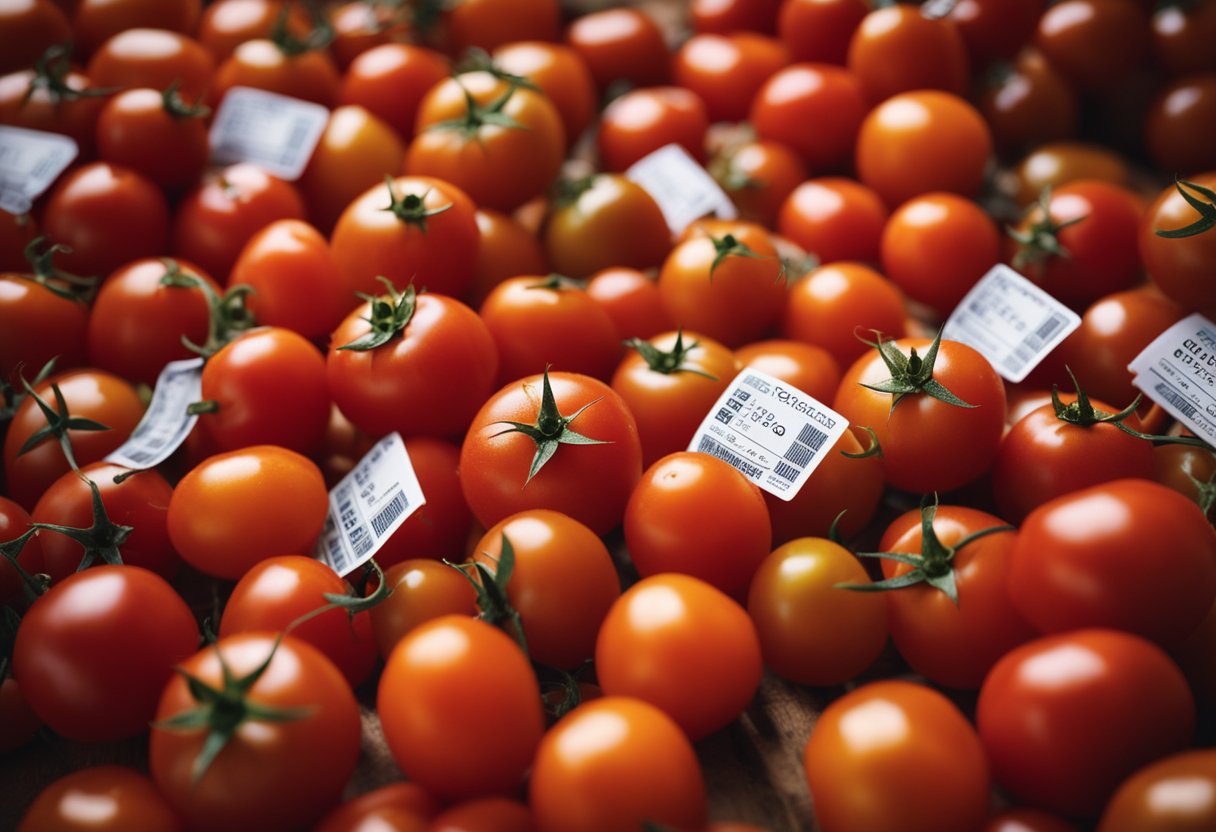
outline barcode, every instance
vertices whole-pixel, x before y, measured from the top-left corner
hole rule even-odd
[[[403,491],[398,491],[389,503],[371,519],[371,527],[377,537],[383,536],[386,531],[392,524],[405,510],[408,506],[408,501]]]
[[[1053,315],[1046,321],[1035,331],[1034,336],[1044,341],[1050,337],[1065,321],[1060,315]]]
[[[1066,321],[1065,317],[1053,312],[1050,317],[1039,326],[1036,330],[1024,339],[1002,363],[1004,367],[1012,373],[1016,373],[1029,363],[1046,342]]]
[[[815,452],[812,449],[801,443],[795,441],[788,449],[784,455],[784,458],[800,469],[805,467],[809,461],[813,458]]]
[[[703,436],[698,445],[697,451],[716,457],[726,462],[750,478],[755,479],[759,478],[763,469],[744,461],[741,457],[710,437]]]
[[[796,468],[784,462],[779,461],[774,468],[774,474],[789,482],[793,482],[801,472],[802,468]]]
[[[796,440],[802,443],[817,451],[821,450],[824,443],[828,435],[809,424],[802,427]]]
[[[138,448],[128,452],[124,452],[126,457],[131,461],[140,466],[156,457],[156,451],[146,448]],[[157,450],[161,449],[158,446]]]
[[[1193,403],[1176,393],[1164,383],[1160,383],[1156,385],[1155,390],[1165,401],[1177,408],[1184,418],[1192,419],[1198,413],[1198,409]]]

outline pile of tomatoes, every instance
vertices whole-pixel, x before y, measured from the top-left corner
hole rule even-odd
[[[1158,335],[1193,312],[1216,316],[1216,2],[984,0],[869,5],[861,0],[700,0],[588,11],[551,0],[214,0],[9,0],[0,3],[0,124],[70,135],[80,154],[24,215],[0,213],[0,603],[0,753],[14,766],[50,733],[73,743],[147,742],[144,771],[112,766],[76,770],[12,811],[24,830],[714,830],[770,828],[713,817],[696,743],[744,719],[766,674],[822,690],[831,702],[799,744],[813,808],[803,829],[955,831],[1216,829],[1216,752],[1204,748],[1216,699],[1216,456],[1133,387],[1127,364]],[[850,421],[792,500],[766,493],[720,456],[686,450],[700,424],[744,366],[762,370]],[[1007,262],[1080,315],[1082,324],[1020,384],[1008,384],[979,352],[937,331],[981,275]],[[342,575],[313,555],[335,486],[382,436],[400,433],[426,502],[359,568]],[[210,165],[208,125],[233,87],[253,87],[321,104],[331,113],[305,171],[289,182],[248,163]],[[106,460],[136,429],[166,363],[203,357],[196,426],[166,463],[132,470]],[[654,196],[624,172],[671,143],[708,168],[739,213],[672,228]],[[363,744],[382,738],[405,779],[350,798]],[[1194,347],[1197,385],[1216,386],[1216,343]]]

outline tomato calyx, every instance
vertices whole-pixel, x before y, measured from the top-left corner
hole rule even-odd
[[[786,279],[786,265],[781,259],[759,253],[737,239],[733,234],[728,233],[720,237],[708,236],[715,249],[715,256],[711,263],[709,271],[709,278],[711,282],[716,271],[726,258],[734,256],[762,260],[776,259],[780,267],[775,283]]]
[[[426,197],[430,193],[430,189],[420,195],[414,194],[407,194],[399,198],[394,189],[394,182],[391,175],[386,174],[386,184],[391,203],[380,210],[391,211],[397,219],[426,233],[427,229],[427,219],[442,213],[454,207],[454,203],[450,202],[446,205],[435,208],[428,208],[425,204]]]
[[[512,86],[527,89],[537,93],[542,92],[539,86],[527,77],[509,72],[494,62],[490,54],[485,50],[479,47],[474,46],[468,48],[457,66],[457,74],[463,74],[473,72],[486,72],[495,78]]]
[[[354,586],[347,593],[322,593],[325,604],[292,620],[284,629],[284,634],[289,633],[308,621],[334,609],[340,609],[346,612],[349,622],[358,614],[369,611],[383,602],[393,593],[393,589],[384,579],[384,573],[374,558],[368,561],[358,586]],[[376,587],[371,594],[365,594],[365,589],[372,575],[377,579]]]
[[[71,69],[70,58],[72,50],[71,43],[51,45],[34,63],[34,76],[31,80],[22,100],[22,106],[31,99],[36,91],[43,89],[54,104],[85,98],[108,96],[117,91],[117,87],[80,89],[70,86],[67,82],[67,77]]]
[[[572,672],[561,668],[536,665],[540,679],[545,713],[550,722],[555,722],[580,705],[583,698],[577,676],[594,663],[589,659]],[[547,690],[559,694],[560,698],[553,698],[547,694]],[[557,679],[547,679],[551,675]]]
[[[188,104],[180,95],[181,79],[176,79],[162,92],[162,106],[165,112],[171,116],[175,121],[182,121],[192,118],[204,119],[211,113],[211,109],[201,103]]]
[[[483,126],[494,126],[509,129],[526,130],[530,128],[503,111],[505,107],[520,86],[513,82],[508,82],[507,89],[500,95],[485,105],[478,103],[468,89],[461,84],[458,77],[453,81],[461,88],[466,104],[466,111],[463,116],[434,123],[425,129],[459,132],[468,142],[478,140],[478,133]]]
[[[241,725],[248,721],[289,722],[305,718],[315,710],[309,707],[285,708],[268,706],[248,699],[249,691],[269,667],[283,636],[281,632],[276,638],[265,660],[242,678],[234,676],[224,660],[218,644],[212,646],[223,673],[223,686],[213,687],[180,666],[173,668],[185,681],[191,695],[198,705],[154,724],[155,728],[171,731],[192,731],[206,729],[207,734],[202,747],[192,766],[192,779],[195,784],[199,783],[212,763],[236,734]]]
[[[449,0],[407,0],[406,4],[410,12],[410,27],[419,37],[424,39],[431,34],[439,22],[443,14],[449,8]],[[364,0],[375,4],[378,0]]]
[[[166,274],[160,279],[162,285],[186,288],[197,287],[203,292],[207,300],[209,309],[208,334],[204,344],[198,345],[183,334],[181,341],[185,347],[205,359],[209,358],[243,332],[256,327],[256,320],[246,304],[247,296],[255,292],[251,286],[240,284],[229,287],[222,295],[217,294],[208,284],[182,272],[175,261],[165,259]]]
[[[479,610],[478,618],[508,633],[519,645],[525,656],[530,655],[521,617],[508,598],[507,588],[515,567],[515,552],[509,539],[504,532],[501,537],[501,553],[493,569],[480,560],[458,564],[444,559],[445,564],[457,570],[470,584],[476,593],[476,603]]]
[[[80,276],[56,268],[53,261],[56,254],[73,252],[71,247],[61,244],[49,244],[48,238],[41,236],[30,241],[22,251],[30,266],[30,279],[42,286],[52,293],[64,299],[88,303],[96,293],[99,280],[96,276]]]
[[[8,541],[0,541],[0,556],[10,564],[22,582],[23,590],[27,601],[31,602],[41,595],[50,587],[50,576],[40,573],[31,575],[18,561],[18,557],[27,542],[39,531],[32,526],[16,538]],[[0,681],[3,681],[3,673],[0,673]],[[9,607],[3,607],[7,611]]]
[[[636,350],[646,362],[650,370],[666,375],[683,372],[698,375],[717,382],[718,377],[703,370],[685,365],[688,354],[699,346],[699,342],[694,340],[684,344],[682,329],[677,331],[676,339],[670,351],[664,351],[647,341],[637,337],[623,341],[625,346]]]
[[[74,456],[69,435],[69,430],[99,431],[110,430],[109,426],[91,419],[71,416],[65,399],[57,383],[50,385],[56,404],[54,409],[39,395],[27,380],[22,377],[22,383],[27,395],[32,397],[46,419],[47,424],[30,435],[18,451],[17,455],[21,456],[51,438],[56,438],[68,463],[73,470],[79,471],[79,467]]]
[[[876,341],[862,341],[877,349],[891,373],[891,378],[875,384],[861,384],[866,388],[877,392],[890,393],[893,397],[891,413],[907,395],[924,394],[950,405],[965,408],[977,407],[958,397],[932,376],[942,337],[940,328],[923,357],[918,354],[915,347],[910,348],[910,355],[905,356],[892,339],[884,339],[881,333],[875,330]]]
[[[1155,234],[1160,237],[1174,239],[1195,236],[1216,227],[1216,191],[1188,180],[1175,179],[1175,187],[1186,202],[1198,212],[1199,218],[1192,224],[1175,229],[1155,229]],[[1205,202],[1187,191],[1188,188],[1209,201]]]
[[[97,485],[93,480],[81,474],[82,479],[88,484],[92,497],[92,525],[86,528],[80,528],[48,523],[31,523],[31,529],[52,531],[67,537],[81,545],[85,551],[75,571],[81,571],[93,565],[98,559],[105,564],[119,565],[123,563],[120,551],[121,547],[129,537],[134,527],[115,523],[108,517]]]
[[[883,458],[883,451],[879,439],[874,429],[869,426],[859,426],[868,434],[869,440],[868,444],[862,451],[856,452],[852,452],[841,450],[840,453],[844,457],[852,459],[862,459],[870,457],[874,457]]]
[[[1080,385],[1070,367],[1065,368],[1075,387],[1077,398],[1075,402],[1065,405],[1060,400],[1057,386],[1053,385],[1052,392],[1052,403],[1056,417],[1062,421],[1082,427],[1089,427],[1097,424],[1108,423],[1130,436],[1150,442],[1155,445],[1176,444],[1204,448],[1210,447],[1207,443],[1196,437],[1161,435],[1144,433],[1127,425],[1125,420],[1136,412],[1143,398],[1142,394],[1137,395],[1129,405],[1117,413],[1112,414],[1093,407],[1087,394]]]
[[[1023,270],[1028,267],[1041,268],[1043,264],[1055,257],[1071,258],[1070,252],[1059,240],[1060,232],[1087,219],[1088,215],[1078,216],[1060,223],[1052,218],[1050,211],[1051,186],[1042,189],[1036,209],[1042,213],[1041,218],[1029,225],[1024,232],[1015,228],[1007,228],[1007,234],[1020,245],[1011,263],[1016,270]]]
[[[839,588],[865,592],[888,591],[901,589],[923,583],[943,592],[955,605],[959,605],[954,563],[957,552],[975,540],[994,534],[1016,530],[1013,526],[1005,524],[978,530],[967,535],[952,547],[944,545],[936,534],[933,524],[938,506],[938,499],[936,493],[923,497],[921,504],[921,554],[917,555],[897,552],[858,552],[858,557],[887,559],[910,565],[912,569],[904,574],[869,584],[835,584]]]
[[[494,438],[512,433],[521,433],[536,442],[536,450],[525,482],[525,486],[536,476],[553,456],[561,444],[587,445],[611,444],[610,440],[599,440],[582,435],[568,426],[587,409],[598,402],[599,398],[587,403],[568,416],[559,412],[549,379],[547,366],[542,379],[542,398],[538,410],[537,421],[533,424],[504,420],[493,423],[509,426],[490,438]]]
[[[283,54],[289,57],[299,56],[308,52],[326,49],[332,42],[335,36],[335,30],[316,4],[308,4],[312,10],[313,28],[302,38],[295,37],[288,29],[288,20],[291,9],[287,4],[277,16],[268,38]]]
[[[584,281],[574,279],[556,272],[553,272],[544,278],[534,283],[528,285],[526,288],[531,290],[536,289],[545,289],[554,291],[571,290],[584,290],[586,285]]]
[[[356,293],[369,304],[369,315],[363,318],[369,325],[369,331],[352,341],[337,348],[338,350],[369,351],[381,346],[396,338],[400,337],[416,311],[417,293],[412,283],[408,285],[403,293],[397,291],[391,280],[383,276],[375,278],[386,286],[388,295],[379,297],[361,293]]]
[[[551,187],[549,213],[550,215],[577,202],[583,194],[593,189],[602,174],[593,173],[584,176],[570,177],[560,177],[556,179]]]
[[[10,421],[14,416],[18,408],[28,395],[24,392],[19,392],[4,379],[0,379],[0,426]],[[47,361],[35,376],[32,385],[39,385],[50,376],[58,359],[58,355]]]

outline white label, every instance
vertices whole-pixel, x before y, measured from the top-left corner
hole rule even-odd
[[[848,427],[846,419],[792,385],[752,368],[745,368],[731,383],[709,412],[694,436],[687,450],[707,453],[729,463],[761,488],[785,501],[791,500]]]
[[[1207,443],[1216,445],[1216,325],[1198,312],[1170,327],[1146,347],[1129,365],[1128,369],[1134,373],[1133,384]]]
[[[971,289],[949,317],[943,330],[943,338],[963,343],[980,352],[1003,378],[1013,383],[1021,382],[1059,343],[1079,326],[1081,319],[1076,313],[1052,297],[1036,285],[1003,263],[991,268]]]
[[[72,138],[64,135],[9,126],[0,126],[0,209],[13,214],[21,214],[29,211],[34,200],[46,190],[78,154],[78,146]]]
[[[711,213],[722,219],[734,219],[738,217],[735,205],[708,172],[678,144],[669,144],[644,157],[626,170],[624,175],[647,191],[657,203],[669,227],[674,234],[680,234],[692,222]]]
[[[400,434],[395,432],[382,438],[329,493],[329,509],[324,528],[316,548],[316,557],[329,565],[340,575],[347,575],[368,561],[398,527],[426,502]]]
[[[209,135],[212,162],[217,165],[245,162],[255,164],[274,176],[287,180],[296,180],[303,172],[328,122],[329,111],[322,105],[247,87],[233,87],[225,95],[213,122]]]
[[[201,382],[203,359],[199,358],[170,361],[160,373],[148,408],[141,420],[126,442],[106,457],[106,461],[130,468],[152,468],[165,460],[187,439],[199,416],[187,414],[188,405],[201,400]]]

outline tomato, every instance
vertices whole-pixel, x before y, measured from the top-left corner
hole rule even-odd
[[[186,474],[174,490],[168,517],[170,539],[184,560],[204,573],[232,580],[238,579],[256,563],[276,554],[310,552],[323,526],[328,509],[328,496],[321,473],[311,461],[289,450],[274,446],[256,446],[209,457]]]
[[[1056,188],[1080,179],[1096,179],[1117,185],[1126,185],[1128,181],[1128,168],[1124,160],[1116,153],[1099,145],[1079,142],[1057,142],[1042,145],[1026,156],[1016,167],[1018,189],[1015,198],[1018,205],[1025,207],[1037,200],[1046,187]]]
[[[504,44],[529,40],[556,41],[559,35],[560,9],[557,0],[466,0],[447,11],[447,43],[452,52],[458,54],[473,46],[490,51]]]
[[[796,150],[813,172],[838,166],[849,158],[867,109],[863,88],[851,70],[822,64],[794,64],[773,74],[753,98],[750,118],[760,138],[781,142]],[[815,130],[804,129],[807,122],[816,124]]]
[[[876,271],[858,263],[839,262],[819,267],[791,287],[789,301],[782,323],[782,332],[787,337],[821,347],[829,352],[842,368],[849,366],[869,350],[868,344],[858,338],[858,334],[876,330],[897,337],[904,333],[907,314],[901,292]]]
[[[42,726],[42,722],[31,709],[17,680],[7,675],[0,683],[0,753],[6,753],[19,749],[34,740]]]
[[[488,72],[462,73],[435,85],[420,102],[416,124],[416,134],[407,151],[404,172],[414,176],[435,176],[464,190],[479,205],[508,212],[543,192],[557,175],[566,151],[566,139],[560,116],[547,97],[530,89],[514,86]]]
[[[339,99],[343,105],[360,105],[387,123],[404,142],[413,136],[419,105],[428,91],[449,75],[448,63],[439,53],[421,46],[399,43],[374,46],[354,59],[343,78]]]
[[[68,59],[71,51],[61,46],[51,46],[39,59],[34,69],[23,69],[0,76],[0,124],[9,125],[64,134],[72,138],[86,157],[93,149],[96,123],[103,104],[102,93],[85,75],[72,70]]]
[[[1008,809],[992,816],[984,827],[982,832],[1077,832],[1077,827],[1060,819],[1056,816],[1034,809],[1020,808]]]
[[[472,617],[477,615],[476,593],[467,579],[449,565],[438,560],[410,559],[395,564],[386,570],[385,579],[392,591],[388,598],[371,610],[371,619],[379,654],[386,659],[400,640],[415,628],[428,621],[447,615],[461,615]]]
[[[945,191],[971,197],[979,193],[992,147],[990,130],[974,107],[956,96],[938,91],[915,91],[893,96],[869,112],[859,130],[856,148],[856,165],[860,181],[876,191],[892,209],[912,197],[933,191]]]
[[[283,555],[259,562],[247,571],[233,589],[224,609],[218,633],[222,640],[239,633],[255,631],[285,631],[294,621],[327,605],[325,594],[350,595],[350,586],[324,562],[299,555]],[[292,636],[311,645],[332,661],[353,688],[370,676],[378,657],[368,610],[353,614],[337,607],[290,629]]]
[[[849,43],[854,33],[870,10],[864,0],[786,0],[781,7],[778,20],[778,33],[789,49],[792,61],[825,63],[843,66],[846,62]]]
[[[693,746],[677,724],[661,710],[641,700],[625,697],[606,697],[578,706],[545,735],[537,751],[529,784],[529,801],[541,832],[559,832],[573,828],[634,829],[645,821],[674,825],[680,828],[698,828],[706,820],[706,788]]]
[[[816,818],[823,832],[978,829],[987,814],[990,787],[989,766],[973,727],[949,700],[933,689],[902,681],[880,681],[861,686],[828,705],[816,723],[805,748],[804,763]]]
[[[143,415],[144,405],[133,386],[105,371],[82,369],[55,375],[33,388],[57,416],[55,428],[65,418],[91,420],[105,426],[105,430],[70,428],[63,432],[70,442],[77,465],[87,465],[102,459],[126,441]],[[48,426],[48,420],[33,396],[28,396],[18,407],[9,425],[4,444],[5,477],[11,497],[30,510],[44,491],[71,468],[58,439],[59,432],[53,432],[24,454],[19,451],[31,437]],[[66,412],[52,391],[52,384],[58,386],[66,405]]]
[[[876,104],[897,94],[918,90],[940,90],[960,96],[966,94],[969,72],[969,59],[964,40],[951,19],[925,16],[919,8],[908,5],[892,5],[873,10],[863,19],[850,40],[846,64],[857,79],[868,100]]]
[[[625,540],[634,565],[643,577],[675,572],[693,576],[725,592],[742,595],[760,563],[771,550],[771,531],[767,509],[759,488],[730,465],[706,453],[683,452],[666,455],[647,470],[631,496],[625,512]]]
[[[597,94],[594,81],[587,66],[580,55],[568,46],[536,40],[507,42],[495,49],[492,55],[493,63],[499,70],[525,78],[537,86],[551,101],[561,117],[567,144],[573,145],[593,120],[597,110]]]
[[[337,802],[358,761],[360,748],[359,706],[341,673],[317,649],[290,635],[281,638],[265,632],[229,636],[187,658],[163,690],[149,744],[149,765],[154,783],[173,808],[196,828],[238,830],[306,827]],[[195,697],[199,684],[187,685],[187,674],[213,690],[212,695],[238,713],[236,718],[216,708],[201,728],[176,725],[172,721],[205,704]],[[209,734],[227,729],[232,735],[201,773],[197,763]],[[264,718],[263,712],[283,714],[287,719]],[[247,680],[236,692],[232,680]]]
[[[694,158],[700,160],[705,158],[704,146],[709,125],[708,113],[704,101],[694,92],[677,86],[657,86],[631,90],[611,102],[602,113],[598,138],[599,157],[603,168],[610,171],[623,171],[647,155],[669,144],[678,144]]]
[[[506,586],[507,600],[520,616],[530,659],[549,667],[573,669],[592,656],[602,620],[621,593],[610,553],[596,534],[579,522],[556,511],[533,510],[515,514],[487,530],[475,548],[470,562],[484,565],[494,575],[500,568],[505,538],[514,554],[514,566]]]
[[[94,162],[77,168],[60,178],[48,197],[43,218],[43,230],[53,241],[67,246],[59,263],[65,270],[84,275],[104,275],[133,260],[165,254],[168,247],[169,212],[165,199],[155,184],[134,171],[104,162]]]
[[[220,63],[215,75],[210,97],[217,105],[232,87],[250,87],[317,103],[331,108],[338,102],[341,74],[328,52],[302,45],[308,42],[282,35],[277,30],[267,39],[253,39],[242,42]]]
[[[248,40],[270,37],[280,16],[285,14],[285,24],[288,32],[298,38],[306,37],[311,28],[307,12],[296,5],[277,0],[221,0],[210,4],[204,9],[198,25],[197,34],[199,41],[212,52],[218,62],[224,60],[242,43]]]
[[[529,274],[544,274],[550,271],[546,255],[541,243],[534,233],[516,218],[501,212],[479,208],[475,214],[479,237],[473,278],[461,295],[462,299],[474,308],[479,308],[492,288],[510,277]]]
[[[1049,141],[1071,139],[1077,132],[1079,106],[1077,93],[1039,52],[1028,48],[1004,71],[991,72],[979,98],[979,107],[991,129],[997,147],[1006,152],[1013,149],[1035,147]]]
[[[21,505],[6,497],[0,495],[0,544],[6,544],[18,538],[28,530],[31,519],[30,515]],[[0,604],[18,608],[23,594],[23,581],[6,557],[0,561]],[[17,555],[18,564],[29,574],[33,575],[42,571],[42,540],[37,535],[28,539]]]
[[[927,361],[933,346],[928,339],[904,338],[884,345],[907,357],[916,352],[921,376],[930,365],[932,378],[969,406],[953,405],[924,392],[911,393],[897,400],[893,394],[867,388],[893,378],[892,370],[879,349],[859,358],[843,377],[833,408],[848,420],[855,431],[864,426],[873,429],[883,452],[883,467],[888,484],[914,492],[946,491],[962,486],[983,474],[996,456],[1005,422],[1005,395],[1003,383],[984,357],[963,343],[941,340],[935,362]]]
[[[84,54],[90,54],[109,38],[122,32],[138,27],[166,29],[176,32],[190,32],[194,30],[200,16],[201,0],[81,0],[76,4],[72,22],[74,37]]]
[[[1216,156],[1209,145],[1197,139],[1195,134],[1216,129],[1216,70],[1204,74],[1191,76],[1174,81],[1159,92],[1148,113],[1145,128],[1145,140],[1151,159],[1157,168],[1186,175],[1216,168]]]
[[[427,177],[398,177],[370,188],[349,204],[337,221],[331,239],[332,253],[346,279],[349,291],[378,294],[383,288],[376,278],[383,275],[402,288],[412,281],[416,286],[436,293],[459,296],[471,281],[476,261],[479,235],[473,202],[463,190],[447,182]]]
[[[671,320],[663,307],[656,281],[639,270],[621,267],[603,269],[592,276],[586,287],[586,293],[606,311],[616,327],[619,336],[624,339],[637,338],[648,339],[672,328]]]
[[[205,111],[189,108],[171,94],[144,87],[127,90],[110,98],[101,111],[97,125],[97,155],[104,161],[131,169],[164,188],[176,188],[191,184],[199,177],[207,163],[208,149],[207,129],[202,119]]]
[[[1205,312],[1210,317],[1216,314],[1216,302],[1212,301],[1206,264],[1216,255],[1216,235],[1206,233],[1180,238],[1169,238],[1158,235],[1157,230],[1169,231],[1191,225],[1200,218],[1199,212],[1187,203],[1176,187],[1169,187],[1160,194],[1145,214],[1138,236],[1139,252],[1151,280],[1166,296],[1189,309]],[[1209,188],[1216,188],[1216,170],[1191,177],[1188,181]],[[1197,200],[1201,198],[1188,190]]]
[[[493,388],[499,358],[492,332],[469,307],[445,295],[424,293],[416,296],[411,286],[404,295],[396,293],[367,302],[349,314],[332,335],[326,365],[329,389],[340,409],[358,428],[377,437],[397,430],[405,436],[424,435],[450,438],[461,434]]]
[[[759,636],[765,665],[782,677],[801,685],[830,686],[844,684],[868,668],[881,653],[887,641],[886,609],[882,598],[875,594],[847,591],[837,585],[870,583],[864,567],[848,550],[826,539],[805,537],[781,545],[762,562],[753,579],[748,593],[747,608]]]
[[[1168,5],[1155,9],[1151,21],[1154,58],[1172,75],[1176,76],[1216,70],[1216,58],[1206,46],[1216,34],[1216,10],[1211,5],[1202,3],[1194,6]]]
[[[361,54],[375,47],[411,37],[412,28],[407,9],[397,6],[370,5],[360,0],[352,0],[335,5],[329,13],[328,20],[333,29],[333,37],[328,46],[329,51],[339,68],[345,73],[351,64]]]
[[[377,705],[388,746],[405,775],[444,800],[510,792],[517,788],[532,759],[544,728],[539,688],[528,661],[510,637],[483,621],[449,614],[419,625],[403,638],[388,657],[379,685]]]
[[[432,832],[534,832],[536,826],[533,814],[528,806],[518,801],[502,797],[488,797],[463,802],[449,808],[433,820],[428,830]]]
[[[228,274],[245,244],[263,227],[278,219],[304,219],[305,208],[299,193],[293,185],[273,177],[252,164],[238,163],[207,174],[178,204],[172,231],[172,248],[175,255],[198,265],[222,284],[228,284]]]
[[[743,31],[726,33],[699,33],[685,41],[673,57],[673,73],[676,83],[698,94],[705,103],[711,121],[741,121],[747,118],[754,97],[769,78],[789,63],[788,51],[783,43],[775,38]]]
[[[888,212],[882,200],[874,190],[849,179],[827,177],[807,180],[795,188],[782,204],[777,219],[777,230],[811,253],[824,265],[843,260],[878,262],[881,232],[887,220]]]
[[[544,227],[543,238],[545,252],[554,271],[573,278],[581,279],[607,267],[620,266],[642,269],[658,266],[672,247],[671,233],[660,209],[652,196],[639,185],[619,174],[605,173],[572,183],[568,199],[561,199],[552,206]]]
[[[572,21],[565,31],[565,43],[582,57],[602,95],[614,88],[644,87],[668,83],[671,74],[670,57],[662,31],[656,22],[644,12],[634,7],[601,9],[581,16]]]
[[[1034,34],[1045,4],[1044,0],[960,0],[948,11],[947,18],[954,23],[966,46],[973,66],[977,69],[996,60],[1014,58]]]
[[[1198,706],[1202,708],[1210,708],[1216,701],[1216,669],[1210,661],[1213,648],[1216,643],[1216,603],[1196,629],[1184,640],[1171,648],[1170,653],[1185,674]]]
[[[728,34],[739,31],[752,31],[770,34],[774,32],[779,11],[783,0],[693,0],[690,5],[689,12],[694,29],[700,33]]]
[[[50,0],[20,0],[6,5],[0,12],[0,60],[0,75],[24,69],[32,65],[50,47],[68,41],[71,34],[70,25],[64,13]]]
[[[996,781],[1022,802],[1070,817],[1091,817],[1097,814],[1122,780],[1143,765],[1188,746],[1194,727],[1194,703],[1181,673],[1161,649],[1134,635],[1107,630],[1089,629],[1041,638],[1014,649],[997,662],[981,688],[975,721]]]
[[[403,782],[394,782],[361,795],[342,804],[323,818],[316,827],[316,832],[370,832],[375,829],[382,829],[386,832],[425,832],[430,821],[440,812],[440,804],[436,799],[415,783]]]
[[[87,75],[98,87],[147,88],[162,91],[175,84],[189,102],[200,101],[211,85],[216,66],[215,60],[209,51],[195,40],[177,32],[159,28],[133,28],[116,33],[102,44],[89,60]]]
[[[337,108],[332,113],[304,172],[299,181],[299,188],[307,205],[309,218],[320,229],[330,231],[346,206],[371,186],[381,183],[384,172],[400,169],[405,157],[405,145],[391,127],[363,107],[347,105]]]
[[[825,349],[806,343],[788,340],[769,340],[753,343],[738,350],[736,354],[742,367],[752,367],[786,382],[820,401],[828,401],[833,397],[838,386],[841,373],[838,363]]]
[[[797,153],[781,142],[759,140],[745,142],[728,148],[711,162],[710,170],[739,210],[741,218],[773,228],[783,204],[807,177],[806,167]]]
[[[642,453],[636,423],[626,404],[609,386],[589,377],[571,373],[555,372],[543,377],[535,375],[510,383],[489,398],[475,417],[462,445],[460,465],[462,490],[475,516],[485,527],[525,509],[546,508],[565,513],[602,535],[620,524],[629,496],[640,477]],[[511,427],[516,423],[535,427],[537,439]],[[537,465],[540,450],[552,455]],[[594,444],[582,444],[578,436],[593,440]],[[546,396],[545,386],[551,386],[552,400]]]
[[[83,832],[88,829],[97,832],[119,832],[132,829],[156,830],[160,832],[177,832],[186,828],[146,776],[123,766],[97,766],[72,772],[56,780],[41,790],[26,810],[17,829],[21,832]]]
[[[1065,0],[1047,9],[1040,18],[1033,43],[1060,72],[1079,88],[1087,90],[1115,90],[1141,62],[1148,45],[1149,26],[1145,12],[1135,0]]]
[[[460,447],[448,441],[422,436],[412,436],[404,440],[404,445],[426,501],[394,532],[377,553],[377,562],[384,568],[409,558],[426,558],[460,561],[466,546],[473,517],[464,500],[458,473]]]
[[[1104,809],[1098,828],[1100,832],[1130,832],[1134,830],[1153,829],[1165,832],[1184,832],[1209,828],[1216,824],[1216,752],[1206,749],[1179,753],[1146,766],[1124,781]]]
[[[31,271],[0,273],[0,315],[4,320],[4,327],[0,329],[0,381],[20,391],[22,375],[32,381],[42,367],[53,358],[59,357],[55,365],[63,371],[86,362],[86,332],[89,309],[83,298],[76,295],[64,281],[57,279],[49,258],[55,253],[53,247],[35,259]]]
[[[12,214],[4,211],[0,216],[0,271],[23,271],[30,265],[24,253],[26,248],[38,235],[37,223],[31,214]]]
[[[52,730],[73,741],[99,742],[138,736],[146,731],[162,689],[172,674],[172,666],[188,657],[195,649],[199,634],[192,613],[175,591],[160,576],[136,566],[103,565],[70,575],[54,585],[31,606],[20,623],[13,655],[13,671],[32,709]],[[141,645],[138,651],[129,649],[132,642]]]
[[[1200,503],[1201,497],[1201,485],[1212,481],[1216,473],[1216,456],[1211,451],[1184,445],[1171,444],[1153,447],[1154,465],[1154,474],[1151,478]],[[1210,519],[1216,518],[1216,503],[1208,506],[1207,513]]]

